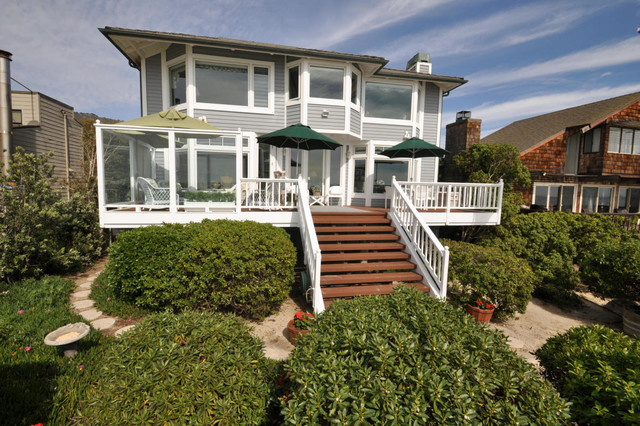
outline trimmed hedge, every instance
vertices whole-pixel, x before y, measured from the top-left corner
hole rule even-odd
[[[640,341],[628,337],[599,325],[574,327],[563,334],[551,337],[535,354],[544,368],[544,374],[552,382],[563,396],[572,402],[571,411],[573,419],[580,424],[602,425],[613,424],[640,424]]]
[[[232,315],[216,313],[199,313],[191,311],[178,315],[164,313],[151,315],[115,342],[106,352],[100,363],[99,377],[82,401],[74,420],[82,424],[173,424],[266,424],[271,420],[273,404],[277,401],[275,384],[278,373],[278,364],[263,357],[261,340],[250,335],[249,329],[241,319]]]
[[[286,366],[289,376],[289,397],[283,401],[283,413],[286,424],[455,424],[464,423],[509,424],[566,424],[568,416],[568,406],[550,384],[541,378],[533,367],[509,349],[503,334],[478,324],[469,316],[436,299],[414,289],[401,289],[390,295],[357,298],[351,301],[338,301],[319,317],[313,328],[299,341]]]
[[[198,223],[191,223],[186,225],[170,224],[140,228],[121,234],[111,248],[106,271],[109,283],[116,295],[145,309],[161,310],[168,307],[178,311],[186,308],[230,311],[249,318],[262,318],[278,308],[286,298],[293,282],[296,257],[295,248],[284,230],[273,226],[249,221],[241,222],[227,220],[205,221]]]
[[[479,293],[488,297],[491,302],[497,306],[493,316],[498,320],[504,320],[514,316],[516,312],[524,313],[534,288],[535,276],[525,260],[518,258],[509,252],[505,252],[495,247],[484,247],[470,243],[458,242],[450,240],[442,240],[443,244],[448,245],[450,249],[450,276],[452,289],[456,289],[456,281],[460,283],[462,294],[461,298],[471,293]]]

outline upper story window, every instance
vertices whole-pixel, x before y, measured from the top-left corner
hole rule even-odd
[[[595,153],[599,152],[600,141],[601,133],[601,128],[596,128],[590,130],[584,134],[584,140],[583,153]]]
[[[13,109],[12,112],[12,124],[15,125],[22,125],[23,121],[22,114],[22,110],[17,109]]]
[[[366,82],[365,89],[365,117],[402,120],[411,120],[412,100],[413,87],[409,85],[375,82]]]
[[[310,97],[315,98],[319,98],[341,100],[343,99],[344,73],[344,69],[340,68],[335,68],[316,66],[311,65],[309,70],[310,74]]]
[[[300,96],[300,83],[299,79],[300,71],[300,66],[295,66],[288,69],[288,99],[292,100],[293,99],[298,99]]]
[[[609,129],[608,153],[632,154],[640,155],[640,130],[636,130],[627,128],[611,127]]]
[[[186,103],[186,74],[184,62],[169,68],[170,90],[170,101],[171,105],[176,105]]]
[[[351,75],[351,94],[350,98],[352,104],[359,105],[360,103],[360,93],[359,76],[356,72],[352,72]]]

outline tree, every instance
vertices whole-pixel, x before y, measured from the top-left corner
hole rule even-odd
[[[528,168],[521,162],[519,152],[515,146],[511,145],[485,144],[474,144],[466,151],[460,152],[454,156],[454,163],[459,170],[469,182],[498,182],[501,178],[504,182],[504,188],[505,192],[512,192],[515,187],[522,188],[528,188],[531,184],[530,174]]]

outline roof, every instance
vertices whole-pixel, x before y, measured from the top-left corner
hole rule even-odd
[[[595,127],[611,115],[640,100],[640,92],[636,92],[550,113],[514,122],[503,128],[481,139],[481,143],[492,144],[511,144],[516,146],[521,153],[562,133],[568,128],[589,126]]]
[[[107,26],[98,30],[129,60],[130,65],[140,69],[141,61],[144,55],[162,48],[166,48],[173,43],[191,44],[272,54],[274,53],[298,57],[310,57],[324,59],[342,60],[359,64],[362,69],[371,74],[382,77],[401,78],[407,78],[432,82],[443,88],[444,91],[449,91],[467,82],[464,78],[428,74],[384,68],[389,60],[378,56],[355,54],[324,50],[303,48],[269,43],[257,42],[217,37],[191,35],[187,34],[131,29]]]

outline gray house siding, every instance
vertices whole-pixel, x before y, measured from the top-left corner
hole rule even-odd
[[[301,107],[300,103],[295,105],[291,105],[287,106],[287,117],[286,124],[287,126],[295,124],[301,122]]]
[[[147,115],[159,112],[163,110],[162,93],[162,80],[161,55],[158,54],[145,59],[145,69],[146,85],[147,89],[146,93],[147,109]]]
[[[431,83],[426,83],[424,111],[424,119],[422,125],[422,139],[430,143],[436,144],[438,135],[439,123],[438,118],[440,98],[440,92],[439,88]],[[437,181],[436,166],[438,160],[435,158],[423,158],[420,173],[420,182],[433,182]]]
[[[408,125],[395,125],[372,123],[363,123],[363,131],[362,138],[366,140],[376,140],[393,141],[402,142],[406,132],[412,133],[412,126]]]
[[[38,125],[29,125],[25,127],[14,127],[12,139],[12,154],[19,145],[28,153],[37,154],[46,154],[50,152],[55,153],[49,160],[49,164],[54,166],[54,178],[59,182],[66,179],[64,117],[60,110],[67,112],[66,116],[69,147],[69,167],[76,173],[80,173],[83,156],[82,145],[82,127],[74,118],[74,110],[68,106],[38,93],[28,94],[11,97],[18,101],[12,105],[13,109],[23,108],[34,116],[39,117]],[[37,108],[30,106],[29,98],[33,98],[33,103]]]
[[[329,105],[308,104],[307,110],[308,112],[308,125],[313,128],[329,130],[344,130],[345,124],[345,108],[341,106]],[[329,115],[325,118],[322,118],[323,111],[327,111]]]
[[[21,126],[39,125],[40,121],[39,105],[39,94],[36,92],[12,92],[11,96],[12,110],[21,110],[22,120]]]
[[[358,110],[351,108],[350,115],[350,132],[357,134],[360,134],[361,128],[361,114]]]

